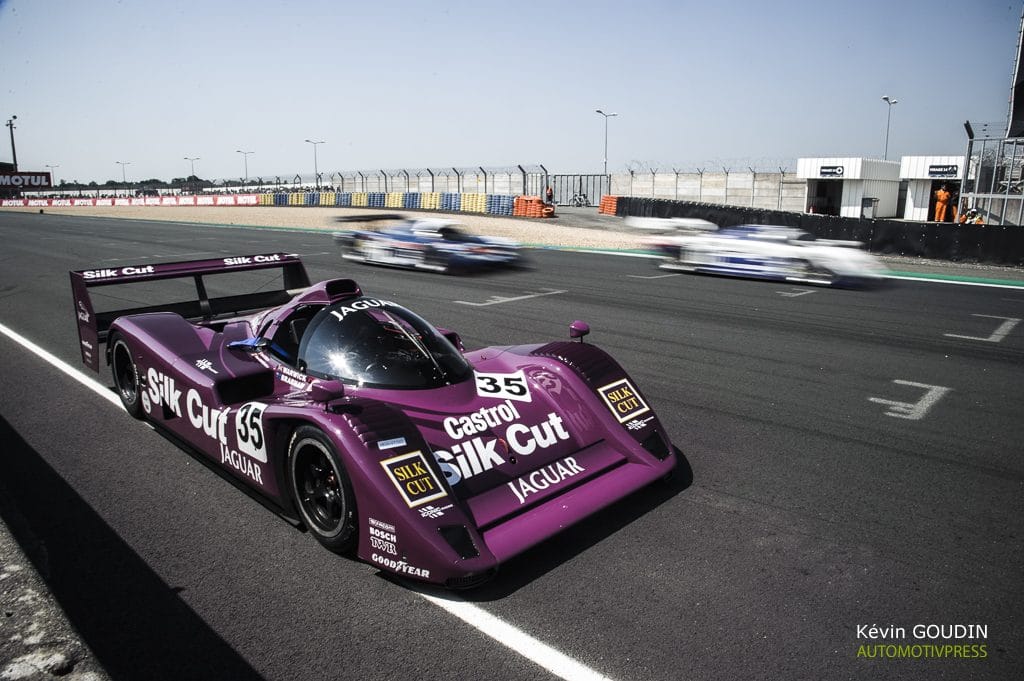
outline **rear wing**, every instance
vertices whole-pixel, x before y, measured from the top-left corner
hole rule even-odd
[[[295,254],[273,253],[202,260],[69,271],[83,363],[95,371],[99,368],[98,345],[106,340],[111,323],[120,316],[152,312],[175,312],[192,322],[207,321],[253,312],[289,302],[296,291],[309,287],[310,281],[300,258]],[[95,313],[89,290],[95,287],[173,279],[190,279],[195,281],[195,295],[184,301],[148,306],[138,306]],[[267,269],[283,269],[283,288],[229,296],[209,297],[203,276],[217,274]]]

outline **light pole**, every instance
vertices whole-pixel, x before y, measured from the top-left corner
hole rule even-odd
[[[887,160],[887,156],[891,115],[891,110],[893,105],[897,104],[900,101],[887,95],[880,98],[888,104],[885,142],[885,146],[883,160]]]
[[[191,167],[191,177],[195,178],[194,163],[197,160],[201,160],[200,157],[184,157],[184,160],[190,161]]]
[[[315,141],[308,139],[304,141],[313,145],[314,153],[314,166],[316,185],[319,190],[319,178],[317,160],[317,145],[324,143],[324,141]]]
[[[607,177],[608,139],[608,118],[618,116],[618,113],[606,113],[599,109],[595,113],[601,114],[604,118],[605,127],[604,142],[604,173]]]
[[[12,115],[12,117],[6,121],[6,125],[10,130],[10,137],[12,156],[13,170],[17,173],[18,168],[15,145],[14,132],[15,126],[13,121],[17,119],[17,115]]]
[[[58,164],[46,164],[45,167],[49,168],[51,173],[51,183],[54,188],[57,184],[55,174],[53,173],[53,169],[60,167]]]
[[[114,162],[122,166],[122,173],[123,185],[125,185],[125,192],[127,196],[127,184],[126,179],[125,166],[130,164],[131,162],[116,161]]]
[[[245,183],[247,186],[248,180],[247,157],[255,151],[250,151],[236,150],[236,154],[237,153],[243,154],[245,171],[245,176],[244,185]]]

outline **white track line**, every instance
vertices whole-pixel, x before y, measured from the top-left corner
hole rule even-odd
[[[607,681],[608,678],[478,607],[465,601],[448,599],[421,593],[422,597],[441,608],[515,652],[527,658],[560,678],[575,681]]]
[[[477,606],[464,601],[447,599],[416,592],[431,603],[443,609],[492,639],[555,675],[567,681],[607,681],[608,678]],[[5,336],[120,409],[122,406],[118,396],[90,376],[75,368],[0,322],[0,332]]]
[[[118,397],[104,386],[100,384],[94,379],[78,370],[0,322],[0,332],[9,338],[62,372],[91,390],[104,399],[119,407],[123,406]]]

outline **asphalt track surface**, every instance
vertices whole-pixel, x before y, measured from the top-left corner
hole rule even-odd
[[[615,679],[1009,679],[1024,674],[1024,495],[1024,324],[1024,290],[908,281],[880,291],[845,291],[686,275],[663,276],[648,259],[535,250],[532,270],[464,277],[400,271],[341,262],[327,234],[0,213],[0,323],[81,371],[67,272],[72,269],[279,251],[301,253],[312,279],[354,276],[367,293],[401,302],[438,325],[459,330],[469,348],[563,339],[573,318],[591,323],[591,341],[612,352],[640,384],[693,469],[636,495],[504,566],[496,582],[456,597],[579,662],[578,677],[590,671]],[[114,679],[554,679],[528,655],[456,617],[423,596],[418,586],[385,577],[371,566],[333,555],[164,438],[2,334],[0,484],[23,520],[15,529],[74,625]],[[861,645],[985,644],[985,659],[868,659],[857,656]],[[914,624],[986,624],[988,638],[956,641],[914,639]],[[867,638],[860,625],[905,628],[904,638]]]

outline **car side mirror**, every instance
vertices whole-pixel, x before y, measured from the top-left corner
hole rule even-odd
[[[315,402],[326,402],[343,397],[345,393],[345,386],[343,382],[339,380],[319,380],[312,383],[310,390],[310,395]]]
[[[465,347],[460,335],[456,332],[448,329],[438,327],[438,332],[453,344],[459,352],[465,352]]]
[[[570,324],[569,333],[571,339],[578,339],[582,342],[583,337],[590,333],[590,327],[586,322],[579,320],[575,320]]]
[[[249,354],[255,354],[264,350],[270,346],[270,340],[262,337],[251,337],[243,340],[228,342],[227,349],[236,350]]]

